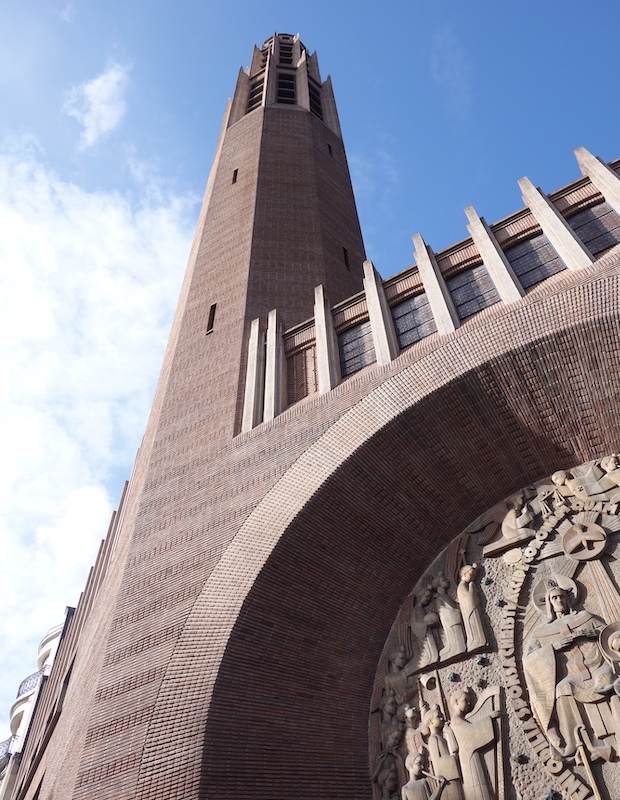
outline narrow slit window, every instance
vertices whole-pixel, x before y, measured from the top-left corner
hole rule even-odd
[[[208,335],[213,332],[214,323],[216,308],[216,303],[213,303],[210,307],[207,326],[206,335]]]
[[[333,157],[333,152],[332,145],[330,144],[328,144],[328,151],[330,156]]]
[[[349,255],[348,251],[346,247],[343,247],[342,250],[344,263],[348,271],[349,270],[350,272],[350,262]]]
[[[236,169],[233,171],[232,184],[234,184],[237,182],[238,174],[238,169]]]

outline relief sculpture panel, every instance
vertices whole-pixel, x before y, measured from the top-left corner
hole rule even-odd
[[[537,484],[524,488],[484,513],[464,531],[459,533],[413,587],[390,631],[377,672],[369,715],[370,771],[375,798],[399,800],[557,800],[561,798],[607,800],[620,798],[620,473],[620,458],[613,454],[599,460],[557,472]]]

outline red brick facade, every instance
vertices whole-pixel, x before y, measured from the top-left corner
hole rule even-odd
[[[249,322],[276,307],[289,327],[313,315],[313,287],[322,282],[334,303],[360,291],[364,253],[341,138],[305,107],[266,105],[225,126],[147,431],[127,490],[45,687],[22,761],[15,797],[42,800],[167,800],[311,798],[370,798],[367,727],[369,702],[377,661],[396,611],[427,564],[471,520],[510,492],[553,471],[616,450],[620,439],[618,246],[583,270],[565,270],[534,287],[516,304],[498,303],[469,318],[452,335],[431,334],[400,353],[392,363],[367,367],[325,394],[315,393],[247,433],[240,433]],[[211,304],[218,304],[212,333],[205,335]],[[342,260],[342,247],[349,253],[350,269]]]

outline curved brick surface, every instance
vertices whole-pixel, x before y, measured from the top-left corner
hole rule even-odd
[[[373,368],[303,409],[307,425],[314,413],[328,420],[341,404],[347,407],[275,483],[232,539],[190,611],[160,686],[138,777],[136,798],[175,797],[369,797],[366,731],[369,696],[379,653],[397,609],[423,569],[456,533],[485,509],[515,489],[554,471],[617,449],[620,438],[618,403],[620,397],[617,254],[611,254],[584,272],[559,275],[515,305],[492,308],[449,337],[421,343],[387,368]],[[294,409],[245,438],[240,447],[280,439],[282,449],[300,431],[299,409]]]

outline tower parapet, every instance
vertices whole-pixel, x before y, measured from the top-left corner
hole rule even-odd
[[[228,122],[229,126],[258,108],[268,106],[291,106],[307,110],[324,123],[338,138],[342,137],[330,76],[322,82],[316,53],[310,53],[297,35],[275,33],[259,48],[255,46],[250,66],[245,70],[240,70]]]

